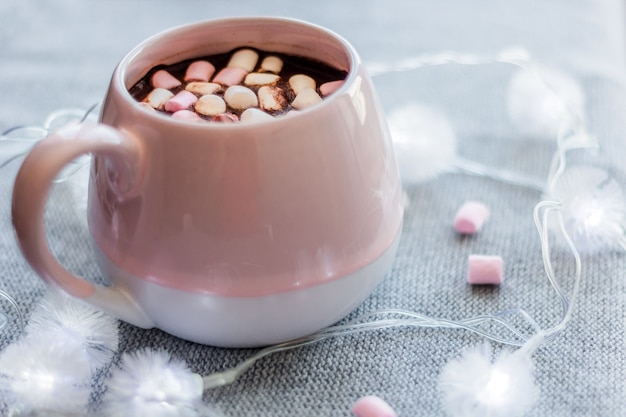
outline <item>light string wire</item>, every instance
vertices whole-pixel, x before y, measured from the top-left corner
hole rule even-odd
[[[28,145],[16,151],[9,149],[10,155],[0,159],[0,170],[8,165],[25,157],[36,143],[67,123],[82,123],[88,120],[93,120],[97,119],[98,114],[101,103],[97,102],[90,106],[87,110],[78,108],[58,109],[47,116],[42,126],[17,126],[9,128],[0,134],[0,142],[11,143],[15,145]],[[61,183],[66,181],[88,163],[88,160],[80,158],[72,162],[70,168],[63,170],[61,174],[55,178],[54,183]]]
[[[25,320],[22,312],[16,301],[6,292],[0,289],[0,297],[9,303],[14,310],[18,318],[18,326],[20,333],[20,335],[23,334],[25,327]],[[8,322],[8,318],[3,317],[3,322],[0,322],[0,331],[6,326]]]
[[[419,313],[397,309],[386,309],[364,314],[345,324],[332,326],[312,335],[265,348],[261,350],[235,367],[203,377],[204,389],[230,384],[262,358],[272,354],[309,345],[330,338],[377,330],[401,327],[445,328],[466,330],[497,343],[518,347],[521,353],[531,356],[543,344],[551,342],[561,334],[571,318],[580,287],[582,265],[580,256],[565,227],[561,213],[562,205],[557,201],[543,200],[534,207],[533,216],[536,228],[539,235],[545,273],[560,302],[562,313],[557,324],[544,330],[524,308],[516,308],[456,321],[430,317]],[[563,99],[566,111],[557,136],[557,149],[553,158],[547,179],[547,185],[506,170],[495,170],[462,158],[456,159],[457,167],[462,173],[481,176],[506,183],[530,188],[550,195],[558,180],[564,173],[567,165],[566,156],[568,151],[576,149],[596,149],[598,144],[589,140],[582,117]],[[559,95],[538,73],[524,51],[516,49],[501,52],[496,58],[467,54],[456,54],[452,52],[424,56],[394,64],[383,63],[372,65],[371,72],[373,77],[392,73],[412,71],[428,66],[450,64],[477,65],[500,63],[510,64],[530,72],[553,93]],[[569,299],[558,280],[551,261],[551,247],[549,239],[549,222],[554,216],[574,259],[575,267],[573,288]],[[519,331],[505,317],[520,315],[535,332],[529,336]],[[477,326],[485,323],[493,323],[501,326],[515,337],[505,338],[481,329]],[[400,316],[400,318],[374,319],[376,317],[389,315]]]
[[[582,148],[597,149],[598,145],[586,131],[582,114],[576,110],[568,100],[563,99],[555,87],[544,77],[540,73],[529,57],[528,51],[519,47],[513,47],[501,51],[496,56],[492,56],[446,51],[434,54],[426,54],[395,62],[372,62],[367,65],[368,71],[373,78],[393,74],[413,71],[428,67],[447,65],[452,64],[456,65],[475,66],[491,64],[507,64],[528,72],[551,93],[560,99],[561,104],[565,107],[557,136],[557,149],[551,164],[547,182],[528,177],[509,170],[490,167],[462,157],[457,155],[452,164],[448,168],[448,172],[482,177],[508,184],[524,187],[544,193],[551,190],[558,176],[556,171],[563,172],[565,168],[565,161],[564,154],[569,150]]]

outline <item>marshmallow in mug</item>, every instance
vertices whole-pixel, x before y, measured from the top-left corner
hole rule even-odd
[[[130,89],[131,94],[147,108],[157,110],[177,118],[194,121],[230,122],[268,119],[271,117],[241,117],[249,109],[259,110],[272,117],[292,111],[305,109],[319,102],[342,86],[347,73],[305,58],[265,52],[250,48],[242,48],[225,54],[204,57],[164,67],[155,68],[145,77]]]

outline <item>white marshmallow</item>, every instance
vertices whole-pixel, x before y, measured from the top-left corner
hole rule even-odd
[[[473,234],[479,231],[490,215],[490,211],[488,207],[482,203],[477,201],[467,201],[458,209],[454,219],[454,227],[457,232],[461,234]]]
[[[258,53],[251,49],[241,49],[233,53],[228,63],[227,67],[235,67],[244,69],[248,72],[252,72],[254,69],[258,60]]]
[[[206,95],[213,94],[217,92],[221,89],[221,85],[216,83],[204,82],[191,82],[186,85],[185,89],[197,95],[201,96]]]
[[[262,62],[260,67],[260,71],[266,72],[270,72],[276,74],[280,73],[282,69],[283,65],[283,61],[279,57],[275,56],[267,56]]]
[[[214,95],[203,95],[196,103],[194,107],[197,112],[204,115],[212,116],[226,112],[226,104],[222,98],[218,96]]]
[[[174,93],[166,89],[162,88],[154,88],[148,95],[144,101],[152,107],[156,109],[162,109],[167,101],[174,97]]]
[[[322,101],[322,99],[314,89],[309,88],[305,88],[297,94],[296,98],[293,100],[292,105],[294,108],[299,110],[305,108],[309,107],[313,105]]]
[[[256,95],[253,91],[248,88],[243,86],[236,85],[228,88],[224,94],[224,99],[229,106],[234,109],[239,110],[243,110],[252,107],[258,106],[258,100]]]
[[[243,122],[253,122],[273,119],[273,116],[257,108],[252,107],[247,109],[241,114],[240,121]]]
[[[315,90],[316,86],[316,81],[309,76],[302,74],[297,74],[292,76],[289,80],[289,84],[291,88],[297,96],[302,90],[308,88]]]
[[[272,111],[282,110],[286,106],[287,102],[282,89],[277,87],[268,86],[264,86],[258,89],[258,93],[259,105],[263,110]]]
[[[244,83],[247,85],[254,86],[271,85],[275,85],[280,80],[280,76],[270,73],[251,73],[246,76]]]

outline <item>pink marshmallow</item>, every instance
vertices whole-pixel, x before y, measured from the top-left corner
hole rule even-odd
[[[396,413],[385,401],[378,397],[373,395],[363,397],[356,401],[352,408],[352,412],[358,417],[396,417]]]
[[[198,115],[198,114],[193,111],[187,110],[179,110],[171,115],[172,118],[180,119],[182,120],[199,121],[203,121],[204,119]]]
[[[485,221],[490,217],[490,209],[481,203],[476,201],[467,201],[459,208],[455,216],[454,225],[456,232],[463,234],[473,234],[480,230]]]
[[[185,74],[184,79],[186,81],[192,80],[197,81],[208,82],[210,78],[215,72],[215,68],[210,62],[206,61],[193,61],[188,67]]]
[[[197,96],[190,92],[185,90],[182,90],[169,100],[165,103],[165,110],[169,112],[175,112],[189,108],[198,101]]]
[[[231,113],[222,113],[217,115],[216,115],[211,118],[211,121],[220,122],[227,122],[225,123],[232,122],[237,122],[239,121],[239,117],[235,114]]]
[[[246,70],[238,67],[225,67],[217,73],[212,82],[227,86],[230,86],[240,84],[248,73]]]
[[[469,266],[468,269],[467,281],[471,284],[501,284],[503,279],[503,261],[500,256],[470,255],[468,261]]]
[[[346,81],[342,80],[337,80],[339,81],[333,81],[324,83],[319,87],[322,97],[325,97],[331,94],[341,87],[344,83]]]
[[[180,86],[182,83],[176,78],[167,71],[165,70],[158,70],[152,75],[151,80],[153,87],[158,88],[171,89],[175,87]]]

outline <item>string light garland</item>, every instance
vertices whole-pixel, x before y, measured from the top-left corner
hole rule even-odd
[[[44,337],[57,338],[63,340],[64,345],[76,347],[79,354],[83,356],[90,365],[92,375],[101,368],[109,364],[113,356],[117,352],[119,340],[118,328],[118,322],[112,317],[62,293],[52,290],[40,301],[37,307],[33,312],[26,328],[26,338]]]
[[[406,184],[425,182],[433,179],[442,174],[449,173],[467,174],[494,179],[506,183],[529,188],[541,192],[545,191],[546,183],[507,170],[494,168],[472,161],[457,154],[457,142],[456,133],[445,115],[433,108],[422,103],[411,102],[407,105],[395,108],[389,112],[388,121],[396,153],[402,180]]]
[[[584,253],[595,253],[613,247],[620,247],[626,249],[626,237],[624,232],[626,228],[626,202],[623,190],[615,180],[605,170],[590,166],[575,166],[565,171],[552,186],[552,195],[561,203],[563,219],[567,233],[571,238],[578,251]],[[556,228],[557,236],[561,236],[559,232]]]
[[[108,383],[108,389],[103,401],[102,414],[109,417],[124,417],[129,415],[159,417],[198,417],[203,416],[210,417],[219,415],[216,411],[210,408],[202,402],[203,381],[201,376],[192,372],[184,362],[174,359],[165,351],[156,351],[148,349],[144,349],[133,353],[125,353],[122,358],[120,367],[113,371]]]
[[[480,346],[467,349],[459,359],[449,362],[443,369],[440,377],[439,388],[444,398],[444,407],[449,415],[455,416],[512,417],[521,417],[537,400],[539,393],[532,374],[533,366],[531,357],[522,349],[511,353],[506,351],[497,356],[493,362],[489,359],[492,355],[491,346],[485,344]]]
[[[533,376],[533,356],[541,346],[557,338],[570,321],[580,287],[582,265],[579,252],[594,253],[613,248],[626,249],[626,204],[622,189],[606,170],[593,166],[569,166],[568,153],[573,150],[596,150],[599,144],[586,130],[583,116],[584,94],[574,80],[557,71],[535,65],[523,49],[512,48],[493,57],[447,52],[417,57],[400,62],[372,64],[370,69],[374,76],[415,70],[427,66],[450,64],[475,65],[503,62],[519,69],[510,82],[507,106],[512,121],[527,127],[536,135],[556,135],[556,150],[545,183],[513,172],[495,169],[466,159],[457,154],[455,133],[444,116],[425,105],[416,103],[392,111],[388,117],[394,145],[398,147],[404,182],[426,181],[444,173],[461,173],[480,176],[537,190],[543,198],[534,208],[533,215],[541,244],[544,269],[562,307],[559,322],[544,330],[525,309],[517,308],[455,321],[430,317],[411,311],[388,309],[364,314],[347,323],[331,326],[307,337],[265,348],[233,368],[204,377],[192,372],[187,365],[163,351],[142,350],[123,354],[118,368],[112,371],[99,412],[112,417],[129,414],[157,416],[215,416],[220,414],[202,401],[202,391],[232,383],[258,361],[269,355],[335,337],[401,327],[456,329],[473,332],[494,343],[503,345],[499,355],[487,344],[467,349],[442,369],[438,386],[445,411],[452,417],[522,417],[535,403],[540,393]],[[0,387],[14,412],[46,411],[86,414],[90,380],[97,370],[107,366],[117,349],[117,330],[115,321],[53,293],[43,300],[26,327],[25,336],[0,353]],[[32,127],[14,128],[0,136],[0,142],[19,142],[29,146],[63,123],[78,123],[94,116],[97,105],[88,111],[62,110],[50,116],[41,128]],[[558,246],[571,254],[575,266],[572,289],[566,294],[552,265],[553,235],[558,237]],[[57,180],[66,181],[85,164],[84,159],[64,172]],[[21,157],[27,150],[21,149],[0,162],[0,168]],[[537,107],[549,110],[536,112]]]

